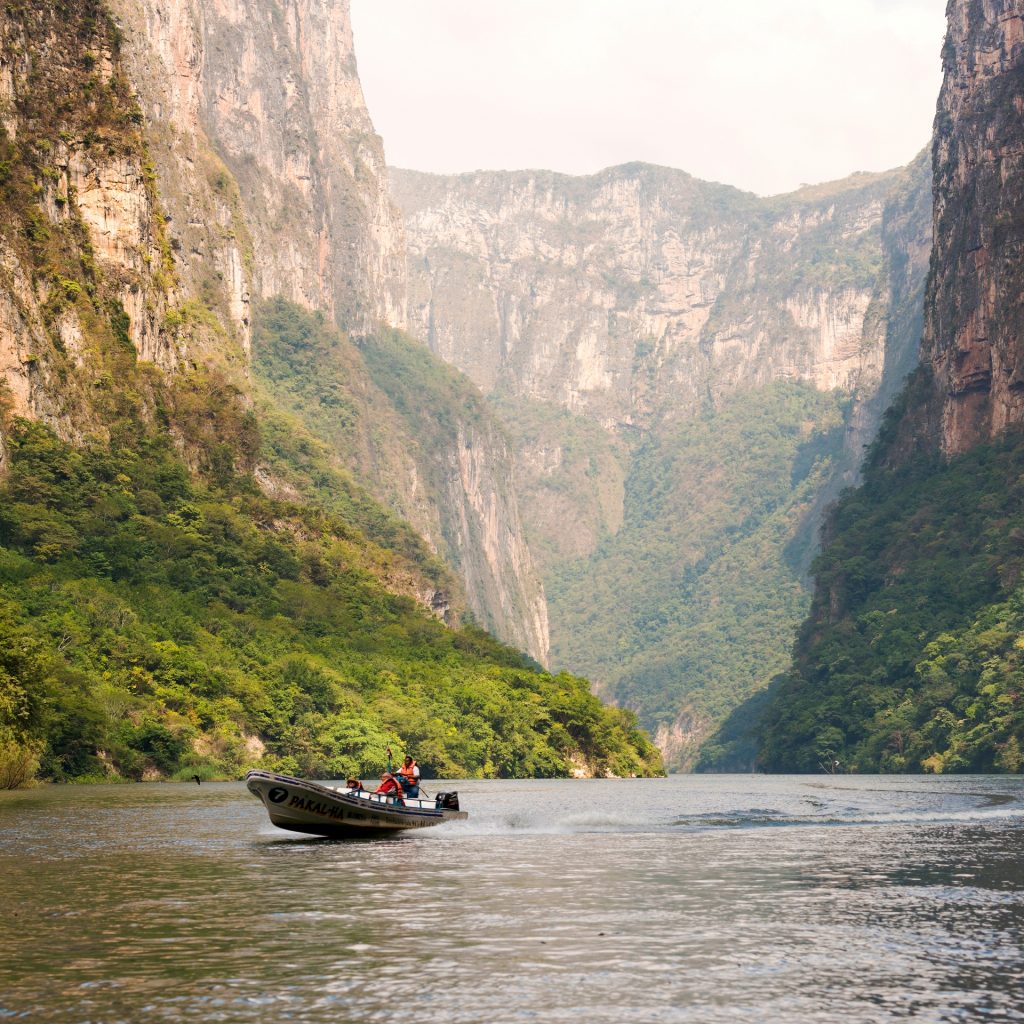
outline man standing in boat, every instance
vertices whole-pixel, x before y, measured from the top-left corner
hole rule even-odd
[[[397,774],[405,795],[411,798],[418,798],[419,791],[420,770],[416,762],[412,757],[407,755],[404,759],[403,765],[399,769]]]

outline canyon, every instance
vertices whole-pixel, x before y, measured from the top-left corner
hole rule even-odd
[[[311,502],[368,531],[367,565],[389,589],[455,629],[481,627],[542,665],[586,676],[603,700],[636,713],[672,769],[754,766],[761,751],[786,768],[784,709],[844,676],[808,668],[830,629],[878,630],[883,593],[923,574],[910,543],[884,557],[856,533],[879,505],[900,537],[911,498],[892,481],[922,473],[942,497],[973,457],[999,460],[1024,415],[1021,351],[1020,84],[1024,20],[1015,0],[954,0],[943,55],[945,74],[932,145],[908,166],[760,197],[668,168],[629,163],[580,178],[541,170],[439,176],[388,167],[360,86],[348,0],[74,0],[71,20],[16,2],[0,13],[0,184],[10,226],[0,233],[0,480],[27,441],[21,419],[46,425],[63,444],[117,446],[125,436],[163,429],[189,472],[227,487],[249,480],[268,501]],[[1016,585],[1016,558],[995,540],[967,608],[950,609],[944,627],[974,645],[969,617]],[[797,743],[803,769],[854,728],[844,721]],[[68,537],[49,522],[38,550],[58,558]],[[858,755],[903,770],[910,764],[861,745]],[[991,507],[1006,512],[1005,494],[987,477]],[[866,600],[868,619],[848,618]]]
[[[789,639],[811,599],[805,581],[821,510],[857,477],[857,466],[886,406],[916,361],[924,280],[930,244],[930,162],[925,152],[906,170],[850,178],[767,200],[666,168],[628,164],[584,179],[540,172],[480,173],[443,177],[393,169],[394,194],[405,215],[410,326],[438,355],[465,372],[489,398],[513,440],[526,532],[544,573],[551,611],[553,662],[589,676],[601,694],[636,710],[673,766],[689,767],[722,713],[760,689],[787,664]],[[685,439],[705,423],[742,448],[775,444],[768,434],[792,432],[794,445],[744,473],[733,473],[737,452]],[[755,651],[742,666],[724,651],[724,636]],[[788,385],[802,411],[786,411],[770,397]],[[752,561],[744,579],[726,567],[742,553]],[[724,608],[740,608],[734,622],[723,621]]]

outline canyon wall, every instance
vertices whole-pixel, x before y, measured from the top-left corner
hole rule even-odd
[[[406,320],[405,250],[401,218],[390,197],[382,143],[373,128],[357,73],[349,3],[324,0],[118,0],[128,32],[136,77],[147,103],[162,189],[177,206],[172,224],[181,226],[178,255],[197,289],[248,330],[248,288],[257,299],[285,298],[303,308],[322,311],[353,336],[369,335],[383,326],[403,328]],[[441,441],[450,475],[439,478],[425,463],[437,454],[379,439],[380,430],[367,432],[371,451],[347,463],[370,488],[421,531],[435,549],[463,571],[471,609],[488,628],[545,662],[549,650],[543,590],[520,532],[510,462],[500,442],[481,444],[489,430],[461,423],[475,437],[474,472],[464,470],[465,448],[456,429]]]
[[[134,78],[143,97],[152,128],[163,190],[182,204],[180,228],[184,262],[201,266],[199,283],[210,290],[209,276],[230,286],[235,318],[244,319],[241,265],[244,261],[257,297],[283,296],[309,308],[325,310],[354,333],[365,333],[378,322],[404,326],[404,257],[401,223],[388,196],[382,142],[373,130],[357,76],[348,2],[300,0],[114,0],[129,39]],[[187,237],[209,222],[211,213],[222,229],[221,245]],[[229,240],[238,243],[238,254],[223,245]]]
[[[45,9],[0,13],[0,88],[1,162],[26,158],[25,178],[8,184],[9,230],[0,235],[0,409],[42,419],[72,440],[100,428],[91,411],[119,383],[100,357],[123,341],[137,360],[171,376],[220,373],[243,406],[259,398],[259,383],[250,377],[254,320],[263,301],[279,298],[324,314],[355,338],[405,326],[405,254],[401,219],[390,197],[381,140],[374,132],[358,80],[348,0],[110,0],[110,6],[79,0],[66,13]],[[382,439],[380,426],[367,425],[365,458],[334,457],[425,536],[434,551],[463,570],[472,613],[489,629],[544,662],[548,651],[544,593],[521,532],[506,444],[483,407],[445,408],[443,394],[435,414],[454,425],[429,452],[411,435]],[[264,465],[256,476],[271,492],[281,486]],[[340,381],[358,406],[360,380]]]
[[[0,203],[4,209],[0,239],[0,388],[6,413],[47,420],[64,438],[77,438],[99,426],[90,412],[111,383],[104,355],[119,347],[167,371],[223,342],[201,326],[187,335],[168,326],[167,315],[183,298],[174,270],[165,218],[142,133],[142,122],[115,26],[103,15],[85,18],[77,8],[60,11],[43,6],[0,11]]]
[[[898,175],[865,175],[767,200],[665,168],[629,164],[585,179],[537,172],[471,174],[448,178],[393,170],[395,195],[406,215],[410,273],[410,323],[440,356],[464,370],[483,390],[556,403],[612,427],[650,425],[655,419],[687,416],[730,391],[778,379],[805,380],[822,389],[869,390],[879,381],[885,353],[880,335],[864,331],[881,255],[879,236],[883,205]]]
[[[934,374],[936,425],[942,449],[947,455],[964,451],[1024,419],[1024,227],[1019,212],[1024,192],[1024,73],[1024,13],[1018,0],[975,0],[950,3],[947,39],[943,50],[944,80],[939,99],[933,147],[935,168],[934,267],[928,289],[922,359]]]

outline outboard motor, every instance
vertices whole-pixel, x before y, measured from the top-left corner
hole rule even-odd
[[[460,810],[458,796],[458,792],[440,792],[436,794],[435,805],[436,809],[448,809],[456,811]]]

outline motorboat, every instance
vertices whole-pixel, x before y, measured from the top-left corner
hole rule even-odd
[[[276,827],[297,832],[334,838],[352,838],[396,833],[405,830],[434,826],[448,821],[468,818],[468,813],[460,810],[457,792],[438,793],[434,799],[414,799],[387,794],[377,794],[347,786],[337,787],[261,770],[253,770],[246,774],[246,787],[263,802],[271,821]]]

